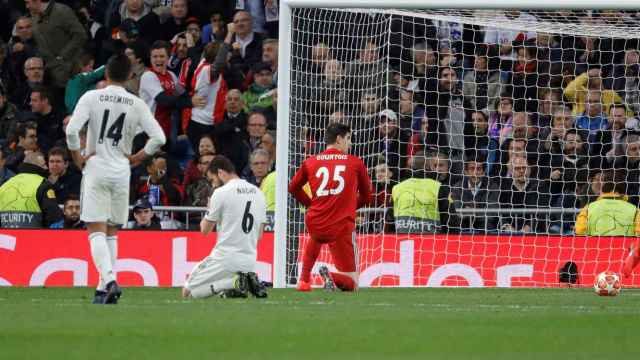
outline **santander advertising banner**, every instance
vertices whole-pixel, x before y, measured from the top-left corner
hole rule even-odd
[[[454,235],[363,235],[358,237],[361,286],[429,286],[550,287],[561,286],[558,280],[558,271],[569,260],[578,266],[580,286],[591,286],[595,275],[604,270],[620,271],[629,246],[634,239],[610,238],[526,236]],[[0,286],[95,286],[98,279],[90,254],[86,231],[12,230],[0,230]],[[215,235],[204,237],[196,232],[159,231],[155,232],[123,231],[119,234],[118,260],[116,266],[118,280],[123,286],[180,287],[195,264],[209,254],[215,243]],[[273,233],[265,233],[258,247],[258,263],[256,271],[262,280],[273,281]],[[315,269],[324,264],[333,268],[329,253],[324,248]],[[622,280],[625,286],[640,287],[640,276]],[[299,249],[303,248],[306,238],[302,236],[299,243]],[[318,286],[321,280],[316,275],[313,280]]]

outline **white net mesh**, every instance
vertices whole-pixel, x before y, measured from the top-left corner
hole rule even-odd
[[[640,82],[638,40],[640,18],[636,12],[606,11],[559,11],[367,10],[293,9],[291,56],[289,180],[305,158],[324,150],[323,131],[330,122],[344,122],[352,126],[354,145],[351,152],[365,160],[374,184],[374,202],[359,212],[357,224],[361,286],[487,285],[494,286],[551,286],[559,284],[561,268],[572,274],[571,263],[578,267],[579,283],[588,285],[596,271],[619,270],[632,238],[573,237],[576,233],[635,236],[635,208],[639,200],[640,128],[636,116],[640,107]],[[301,259],[301,245],[305,240],[304,211],[290,196],[287,231],[287,283],[295,283]],[[588,212],[590,216],[602,215],[600,220],[577,221],[578,211],[613,190],[627,196],[632,205],[625,214],[618,204]],[[326,250],[320,257],[320,263],[332,263]],[[564,280],[576,280],[567,274]]]

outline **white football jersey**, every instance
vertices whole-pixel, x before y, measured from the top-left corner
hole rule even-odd
[[[123,87],[111,85],[103,89],[89,91],[80,98],[66,130],[68,146],[70,150],[80,150],[79,132],[88,121],[88,127],[85,154],[95,154],[90,161],[93,168],[101,169],[106,172],[111,171],[118,172],[131,167],[127,156],[131,155],[133,140],[139,127],[148,134],[149,139],[145,147],[145,152],[150,155],[154,154],[166,141],[164,133],[148,107],[140,98],[126,91]]]
[[[215,190],[210,199],[206,219],[217,223],[217,243],[211,254],[213,258],[229,268],[239,269],[235,271],[254,271],[257,253],[257,245],[261,232],[262,226],[266,221],[266,212],[265,197],[259,188],[242,179],[233,179],[223,186]]]

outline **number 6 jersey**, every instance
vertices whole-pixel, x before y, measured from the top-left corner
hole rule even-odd
[[[88,125],[85,155],[95,154],[90,161],[105,174],[129,173],[130,164],[127,157],[131,154],[133,140],[140,127],[150,137],[144,149],[147,154],[153,155],[166,141],[163,131],[145,103],[138,97],[127,92],[122,86],[110,85],[103,89],[88,91],[80,99],[74,111],[66,130],[67,136],[67,142],[70,150],[79,150],[81,146],[79,132],[88,121]]]
[[[222,262],[225,268],[235,271],[254,271],[257,253],[257,243],[261,235],[263,225],[266,221],[266,203],[264,195],[259,188],[242,179],[237,178],[229,181],[224,185],[214,190],[209,202],[208,210],[205,219],[216,223],[217,243],[210,256],[215,260]]]
[[[299,201],[307,207],[306,220],[307,229],[311,233],[329,234],[344,231],[352,232],[355,226],[356,209],[368,203],[371,197],[372,187],[366,167],[361,159],[356,156],[345,154],[338,149],[330,148],[319,154],[310,157],[306,159],[289,184],[289,192]],[[303,188],[308,181],[311,191],[311,198],[304,192]]]

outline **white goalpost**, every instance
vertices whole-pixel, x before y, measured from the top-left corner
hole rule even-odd
[[[357,225],[361,286],[558,286],[568,282],[586,286],[599,271],[619,269],[633,237],[581,237],[577,216],[579,210],[603,192],[597,192],[605,173],[624,170],[627,195],[635,206],[640,198],[640,169],[636,179],[634,143],[640,144],[640,21],[638,0],[522,0],[400,1],[378,0],[280,0],[277,131],[276,194],[273,283],[277,289],[295,285],[305,237],[304,210],[286,191],[291,178],[304,159],[323,150],[322,131],[331,122],[344,122],[352,126],[354,139],[353,153],[364,159],[374,183],[375,200],[358,212]],[[442,204],[427,204],[421,194],[400,191],[399,183],[432,176],[446,189],[448,209],[438,208]],[[318,262],[331,266],[331,258],[324,249]],[[440,209],[440,218],[427,220],[429,209]],[[640,286],[640,276],[628,280],[631,286]]]

